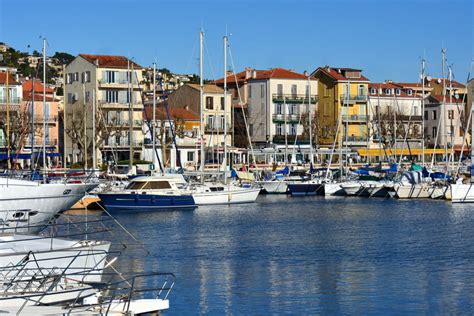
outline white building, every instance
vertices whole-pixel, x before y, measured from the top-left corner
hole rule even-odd
[[[97,134],[97,147],[98,165],[103,160],[112,161],[128,160],[130,156],[130,147],[133,147],[133,159],[141,159],[143,142],[142,123],[142,115],[143,107],[140,94],[139,84],[142,80],[142,67],[127,58],[122,56],[94,55],[80,54],[66,67],[65,104],[65,122],[66,138],[65,147],[69,163],[83,161],[87,152],[87,160],[91,161],[92,117],[94,106],[96,114],[96,126],[104,132]],[[85,141],[89,149],[85,153],[78,144]],[[86,129],[86,134],[79,129]],[[71,137],[73,133],[77,137]]]

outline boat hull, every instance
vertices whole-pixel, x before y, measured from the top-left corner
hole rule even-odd
[[[430,198],[430,186],[426,184],[395,184],[394,187],[395,193],[396,191],[396,195],[399,199],[420,198]]]
[[[307,195],[311,195],[322,194],[323,192],[323,184],[319,183],[295,183],[293,184],[288,184],[288,190],[290,194],[296,196]]]
[[[143,194],[121,193],[105,193],[98,195],[101,201],[101,203],[109,212],[120,211],[153,211],[175,209],[191,209],[196,207],[195,201],[192,195]]]
[[[243,189],[227,190],[221,191],[203,192],[193,193],[193,197],[195,201],[196,205],[207,205],[230,204],[234,204],[251,203],[255,202],[260,192],[260,188],[253,189],[249,189],[241,188]]]
[[[474,203],[474,184],[472,183],[466,184],[462,184],[458,183],[460,184],[452,184],[451,187],[451,199],[453,203]]]
[[[270,194],[284,194],[288,193],[288,183],[285,181],[260,181],[256,183],[261,186],[265,193]]]
[[[59,213],[68,210],[88,192],[97,186],[97,184],[62,184],[58,183],[48,184],[41,184],[30,181],[14,181],[10,183],[1,182],[0,186],[0,231],[10,233],[37,233]]]

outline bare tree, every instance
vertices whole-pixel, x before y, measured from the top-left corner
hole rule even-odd
[[[322,132],[322,128],[320,120],[320,116],[318,111],[315,111],[312,117],[311,118],[311,128],[309,122],[309,117],[310,113],[306,112],[301,115],[301,123],[303,126],[303,138],[305,139],[309,139],[310,132],[311,130],[312,139],[314,144],[318,144],[319,142],[319,136],[321,136]]]

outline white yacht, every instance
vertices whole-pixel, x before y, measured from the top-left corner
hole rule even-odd
[[[0,178],[0,232],[21,232],[36,233],[54,217],[59,213],[67,210],[78,201],[89,191],[96,187],[98,183],[41,183],[34,181],[6,178]]]
[[[192,185],[190,189],[196,205],[206,205],[229,204],[251,203],[255,202],[260,192],[260,188],[253,188],[241,187],[234,184],[208,183]]]

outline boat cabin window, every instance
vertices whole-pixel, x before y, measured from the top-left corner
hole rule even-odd
[[[145,189],[170,189],[171,187],[170,183],[167,181],[152,181],[152,182],[145,183],[147,184],[142,188]]]
[[[132,181],[126,188],[126,189],[133,190],[141,189],[145,186],[146,182],[144,181]]]
[[[210,191],[214,192],[215,191],[224,191],[224,188],[222,187],[210,187]]]

